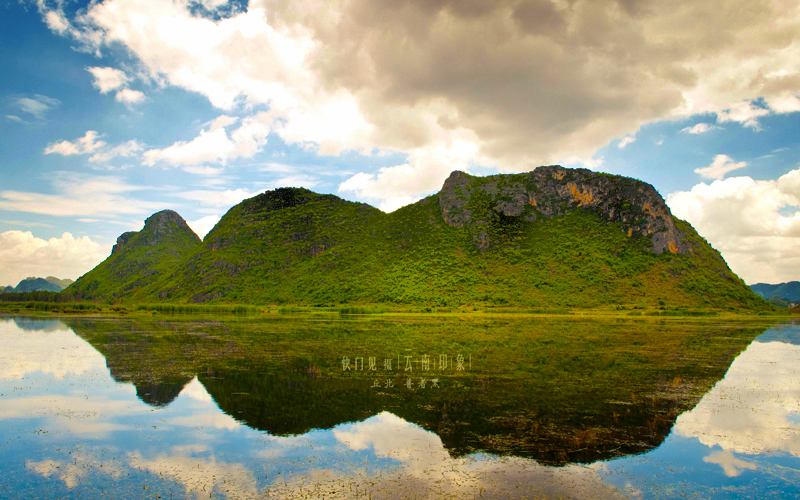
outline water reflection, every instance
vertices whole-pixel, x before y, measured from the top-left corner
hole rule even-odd
[[[702,496],[749,496],[756,494],[762,498],[786,498],[794,496],[800,486],[800,425],[797,420],[800,409],[800,326],[787,324],[769,330],[755,340],[734,360],[726,374],[700,401],[697,406],[679,416],[672,433],[661,447],[641,457],[624,459],[608,464],[615,473],[637,478],[638,486],[646,491],[648,497],[660,497],[662,488],[651,479],[656,476],[665,483],[681,485],[675,489],[675,496],[692,494]],[[688,455],[696,457],[690,469],[686,467],[687,458],[676,459],[675,454],[688,451]]]
[[[797,470],[799,344],[763,340],[791,334],[773,329],[738,356],[722,381],[729,364],[756,334],[757,327],[714,324],[633,323],[614,326],[585,323],[556,326],[568,349],[542,331],[544,323],[506,322],[490,325],[412,325],[394,337],[392,324],[361,322],[247,324],[243,323],[71,320],[67,323],[0,320],[3,367],[0,398],[0,498],[117,495],[141,490],[141,497],[256,497],[489,498],[572,497],[576,498],[665,497],[663,486],[687,482],[687,476],[663,477],[663,453],[682,455],[673,471],[702,466],[719,470],[721,486],[766,469],[764,454],[783,453]],[[405,388],[373,390],[370,378],[344,374],[334,348],[352,352],[365,343],[369,352],[425,352],[441,344],[473,353],[476,371],[442,378],[439,392]],[[598,346],[616,357],[598,356]],[[449,333],[457,327],[461,333],[456,341]]]
[[[694,409],[680,416],[677,421],[676,432],[684,437],[695,437],[703,444],[709,447],[717,446],[729,452],[752,455],[767,453],[786,452],[800,458],[800,425],[793,420],[800,412],[800,342],[796,345],[773,341],[764,342],[760,337],[754,342],[734,361],[725,377],[707,394]]]

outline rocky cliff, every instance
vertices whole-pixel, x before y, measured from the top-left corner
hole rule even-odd
[[[677,255],[690,253],[690,246],[684,233],[677,229],[670,211],[663,199],[652,186],[639,180],[593,172],[586,169],[569,169],[558,166],[544,166],[527,173],[515,175],[500,175],[478,178],[456,170],[449,176],[438,195],[443,217],[448,224],[459,227],[471,227],[477,230],[475,241],[483,250],[489,245],[489,235],[486,228],[501,217],[521,218],[530,222],[543,218],[559,217],[581,208],[597,214],[605,221],[619,223],[629,237],[646,237],[652,244],[652,249],[657,255],[667,250]]]

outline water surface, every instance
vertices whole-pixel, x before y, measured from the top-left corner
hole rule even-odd
[[[548,497],[597,498],[670,498],[697,495],[703,498],[790,498],[800,485],[800,334],[797,326],[703,321],[560,320],[455,318],[360,320],[319,317],[262,320],[98,319],[0,319],[0,498],[116,497],[121,498],[415,498],[525,498]]]

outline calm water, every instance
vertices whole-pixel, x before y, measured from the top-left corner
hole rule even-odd
[[[0,318],[0,498],[622,498],[795,498],[800,490],[800,327],[790,324],[772,326],[718,322],[593,321],[450,318],[397,320],[320,318],[224,321],[167,319],[137,320]]]

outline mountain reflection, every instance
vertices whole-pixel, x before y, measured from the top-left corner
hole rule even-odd
[[[0,321],[3,378],[0,382],[0,438],[3,469],[0,486],[18,497],[130,497],[423,498],[624,498],[650,489],[658,497],[665,472],[704,468],[701,477],[735,479],[763,473],[765,452],[798,456],[798,391],[800,347],[794,326],[771,330],[751,344],[764,327],[724,323],[494,320],[487,322],[436,321],[401,324],[378,321],[174,321],[71,318],[62,322]],[[440,352],[464,353],[473,363],[463,371],[425,370],[421,357]],[[420,359],[411,388],[403,383],[409,372],[367,371],[373,353],[375,358]],[[694,454],[692,467],[665,467],[662,457],[681,444],[680,439],[699,443],[680,450]],[[364,360],[364,373],[343,370],[342,353]],[[643,475],[635,470],[619,473],[636,460],[658,469]],[[672,488],[695,478],[676,476]],[[417,382],[426,373],[438,387]],[[659,479],[653,488],[645,483],[650,477]],[[699,495],[713,497],[713,488]]]
[[[277,436],[302,435],[314,429],[331,429],[345,422],[362,421],[388,413],[434,433],[453,458],[481,451],[532,458],[543,464],[585,463],[644,452],[660,445],[671,430],[679,414],[691,408],[723,376],[731,361],[764,328],[703,323],[694,324],[643,322],[565,322],[557,326],[557,337],[549,333],[554,327],[543,321],[501,321],[491,325],[492,337],[486,337],[487,324],[427,324],[409,326],[408,340],[393,322],[279,321],[262,323],[230,322],[101,321],[70,319],[68,325],[105,355],[109,369],[115,381],[133,383],[138,397],[151,406],[168,406],[195,377],[222,411],[251,428]],[[419,367],[412,387],[403,385],[410,375],[395,364],[392,372],[359,373],[343,371],[340,352],[361,354],[362,362],[374,352],[377,358],[399,358],[400,351],[420,357],[422,341],[432,354],[445,348],[469,354],[474,369],[437,375],[437,386],[421,387]],[[453,327],[459,327],[458,345],[454,346]]]

